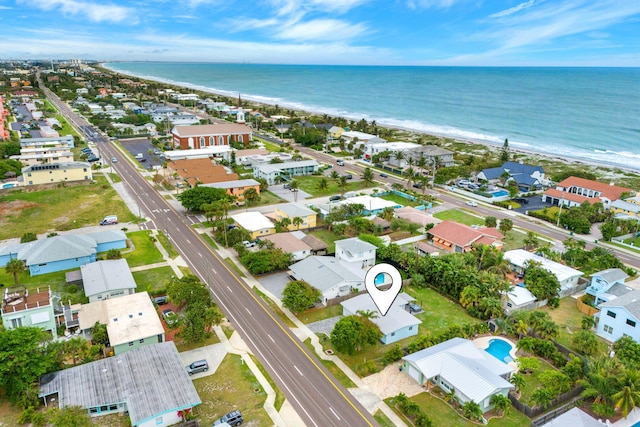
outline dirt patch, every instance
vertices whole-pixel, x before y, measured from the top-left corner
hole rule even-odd
[[[31,202],[19,200],[13,200],[15,201],[4,202],[0,202],[0,217],[7,217],[7,216],[19,214],[22,210],[34,207],[40,206],[39,204]]]
[[[366,384],[382,399],[395,396],[402,392],[411,397],[424,391],[424,389],[412,378],[407,374],[399,370],[400,361],[388,366],[380,372],[363,378],[362,380]]]

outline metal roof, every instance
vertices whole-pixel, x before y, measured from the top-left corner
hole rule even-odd
[[[314,215],[317,213],[309,208],[305,206],[299,204],[293,203],[286,203],[288,204],[277,205],[275,208],[276,211],[280,211],[284,213],[289,218],[301,217],[305,217],[309,215]]]
[[[115,260],[106,260],[88,264],[81,266],[81,270],[84,290],[86,296],[89,297],[109,290],[124,289],[135,289],[137,285],[131,273],[126,259],[119,259]]]
[[[378,249],[376,246],[368,242],[366,242],[356,237],[352,238],[340,240],[335,241],[336,248],[339,248],[349,253],[353,256],[360,252],[365,252]]]
[[[138,348],[119,355],[45,375],[40,378],[40,392],[38,396],[43,397],[58,393],[58,403],[60,407],[77,406],[89,408],[125,402],[132,425],[136,425],[166,413],[192,407],[202,403],[183,365],[178,352],[173,342],[165,342]]]
[[[345,282],[360,282],[364,280],[365,273],[363,269],[361,277],[354,272],[343,265],[333,257],[311,256],[290,266],[290,270],[297,276],[322,292],[330,289]]]

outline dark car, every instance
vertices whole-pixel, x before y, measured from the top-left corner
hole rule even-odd
[[[99,161],[99,158],[94,156],[90,157],[88,157],[87,160],[89,162],[94,162]]]
[[[383,178],[389,177],[388,176],[388,174],[384,173],[380,173],[380,174],[379,176]]]
[[[350,174],[348,174],[344,176],[347,178],[345,179],[349,180],[353,178],[354,177]]]
[[[422,188],[422,184],[420,183],[413,183],[412,185],[413,187],[418,189]]]
[[[516,198],[512,200],[514,201],[521,204],[528,204],[529,202],[530,201],[526,198]]]
[[[143,163],[147,161],[147,159],[146,158],[142,158],[138,160],[142,163]]]
[[[168,303],[168,301],[167,296],[157,296],[151,299],[154,304],[160,305],[164,305]]]
[[[242,424],[243,420],[242,414],[238,410],[234,410],[224,415],[214,422],[213,425],[218,425],[226,423],[232,426],[238,426]]]

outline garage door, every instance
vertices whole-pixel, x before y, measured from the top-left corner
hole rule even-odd
[[[420,371],[412,365],[408,364],[408,372],[409,376],[413,378],[418,384],[422,384],[421,380],[421,376],[422,376]]]

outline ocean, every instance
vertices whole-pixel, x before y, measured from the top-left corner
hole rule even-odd
[[[186,86],[264,103],[358,120],[376,121],[380,125],[403,128],[460,139],[501,145],[507,137],[511,147],[559,156],[598,162],[640,170],[640,68],[486,67],[410,67],[283,65],[145,62],[119,62],[104,64],[110,69],[135,76]]]

